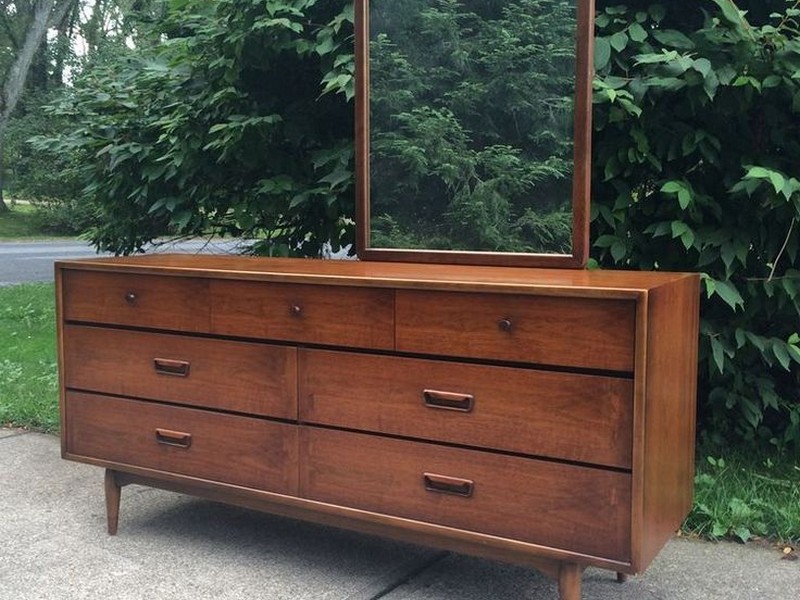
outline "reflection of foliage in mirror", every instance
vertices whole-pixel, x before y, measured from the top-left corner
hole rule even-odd
[[[571,204],[576,18],[575,0],[374,0],[370,1],[371,246],[380,247],[551,253],[571,253],[572,217]]]

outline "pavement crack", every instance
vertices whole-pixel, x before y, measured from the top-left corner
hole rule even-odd
[[[658,594],[651,590],[645,590],[645,591],[649,597],[653,600],[668,600],[668,599]]]
[[[450,553],[446,551],[442,551],[435,554],[426,560],[423,561],[411,570],[403,574],[403,576],[396,579],[391,583],[370,597],[368,600],[379,600],[385,597],[409,581],[417,577],[425,571],[436,565],[447,557]]]

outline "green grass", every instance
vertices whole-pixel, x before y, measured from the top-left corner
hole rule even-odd
[[[684,530],[708,538],[730,538],[745,542],[754,536],[770,538],[797,545],[800,541],[800,461],[797,456],[785,455],[766,456],[740,450],[729,450],[724,457],[703,455],[698,461],[695,482],[694,509],[684,525]]]
[[[0,287],[0,423],[33,428],[45,431],[56,431],[59,424],[55,318],[53,284],[23,284],[14,286]]]
[[[9,206],[11,211],[0,213],[0,241],[5,241],[48,238],[49,237],[54,237],[43,232],[44,221],[42,216],[36,208],[28,204],[17,203]]]
[[[755,536],[796,544],[800,543],[800,460],[787,455],[761,456],[740,450],[714,451],[711,457],[708,451],[700,450],[695,485],[695,507],[684,525],[684,531],[706,538],[730,538],[745,541]],[[46,431],[58,431],[59,423],[53,284],[25,284],[0,288],[0,424],[10,424]]]

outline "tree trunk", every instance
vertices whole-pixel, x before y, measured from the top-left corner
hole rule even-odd
[[[17,105],[24,90],[26,80],[36,53],[50,26],[61,22],[69,9],[74,5],[77,0],[61,0],[57,4],[56,0],[37,0],[34,7],[32,18],[26,29],[24,40],[2,86],[2,96],[0,100],[0,153],[4,146],[4,138],[9,120]],[[2,193],[4,180],[0,171],[0,212],[8,211],[8,207],[4,201]]]
[[[10,208],[6,202],[4,197],[5,181],[4,147],[4,138],[0,135],[0,214],[2,214],[10,212]]]

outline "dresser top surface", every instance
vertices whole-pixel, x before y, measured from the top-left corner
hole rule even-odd
[[[73,269],[129,273],[314,284],[444,290],[505,292],[539,294],[582,294],[635,297],[644,292],[681,280],[697,278],[697,274],[658,272],[553,269],[484,266],[449,265],[367,261],[253,257],[222,255],[153,254],[122,257],[102,257],[86,259],[56,261],[56,270]]]

